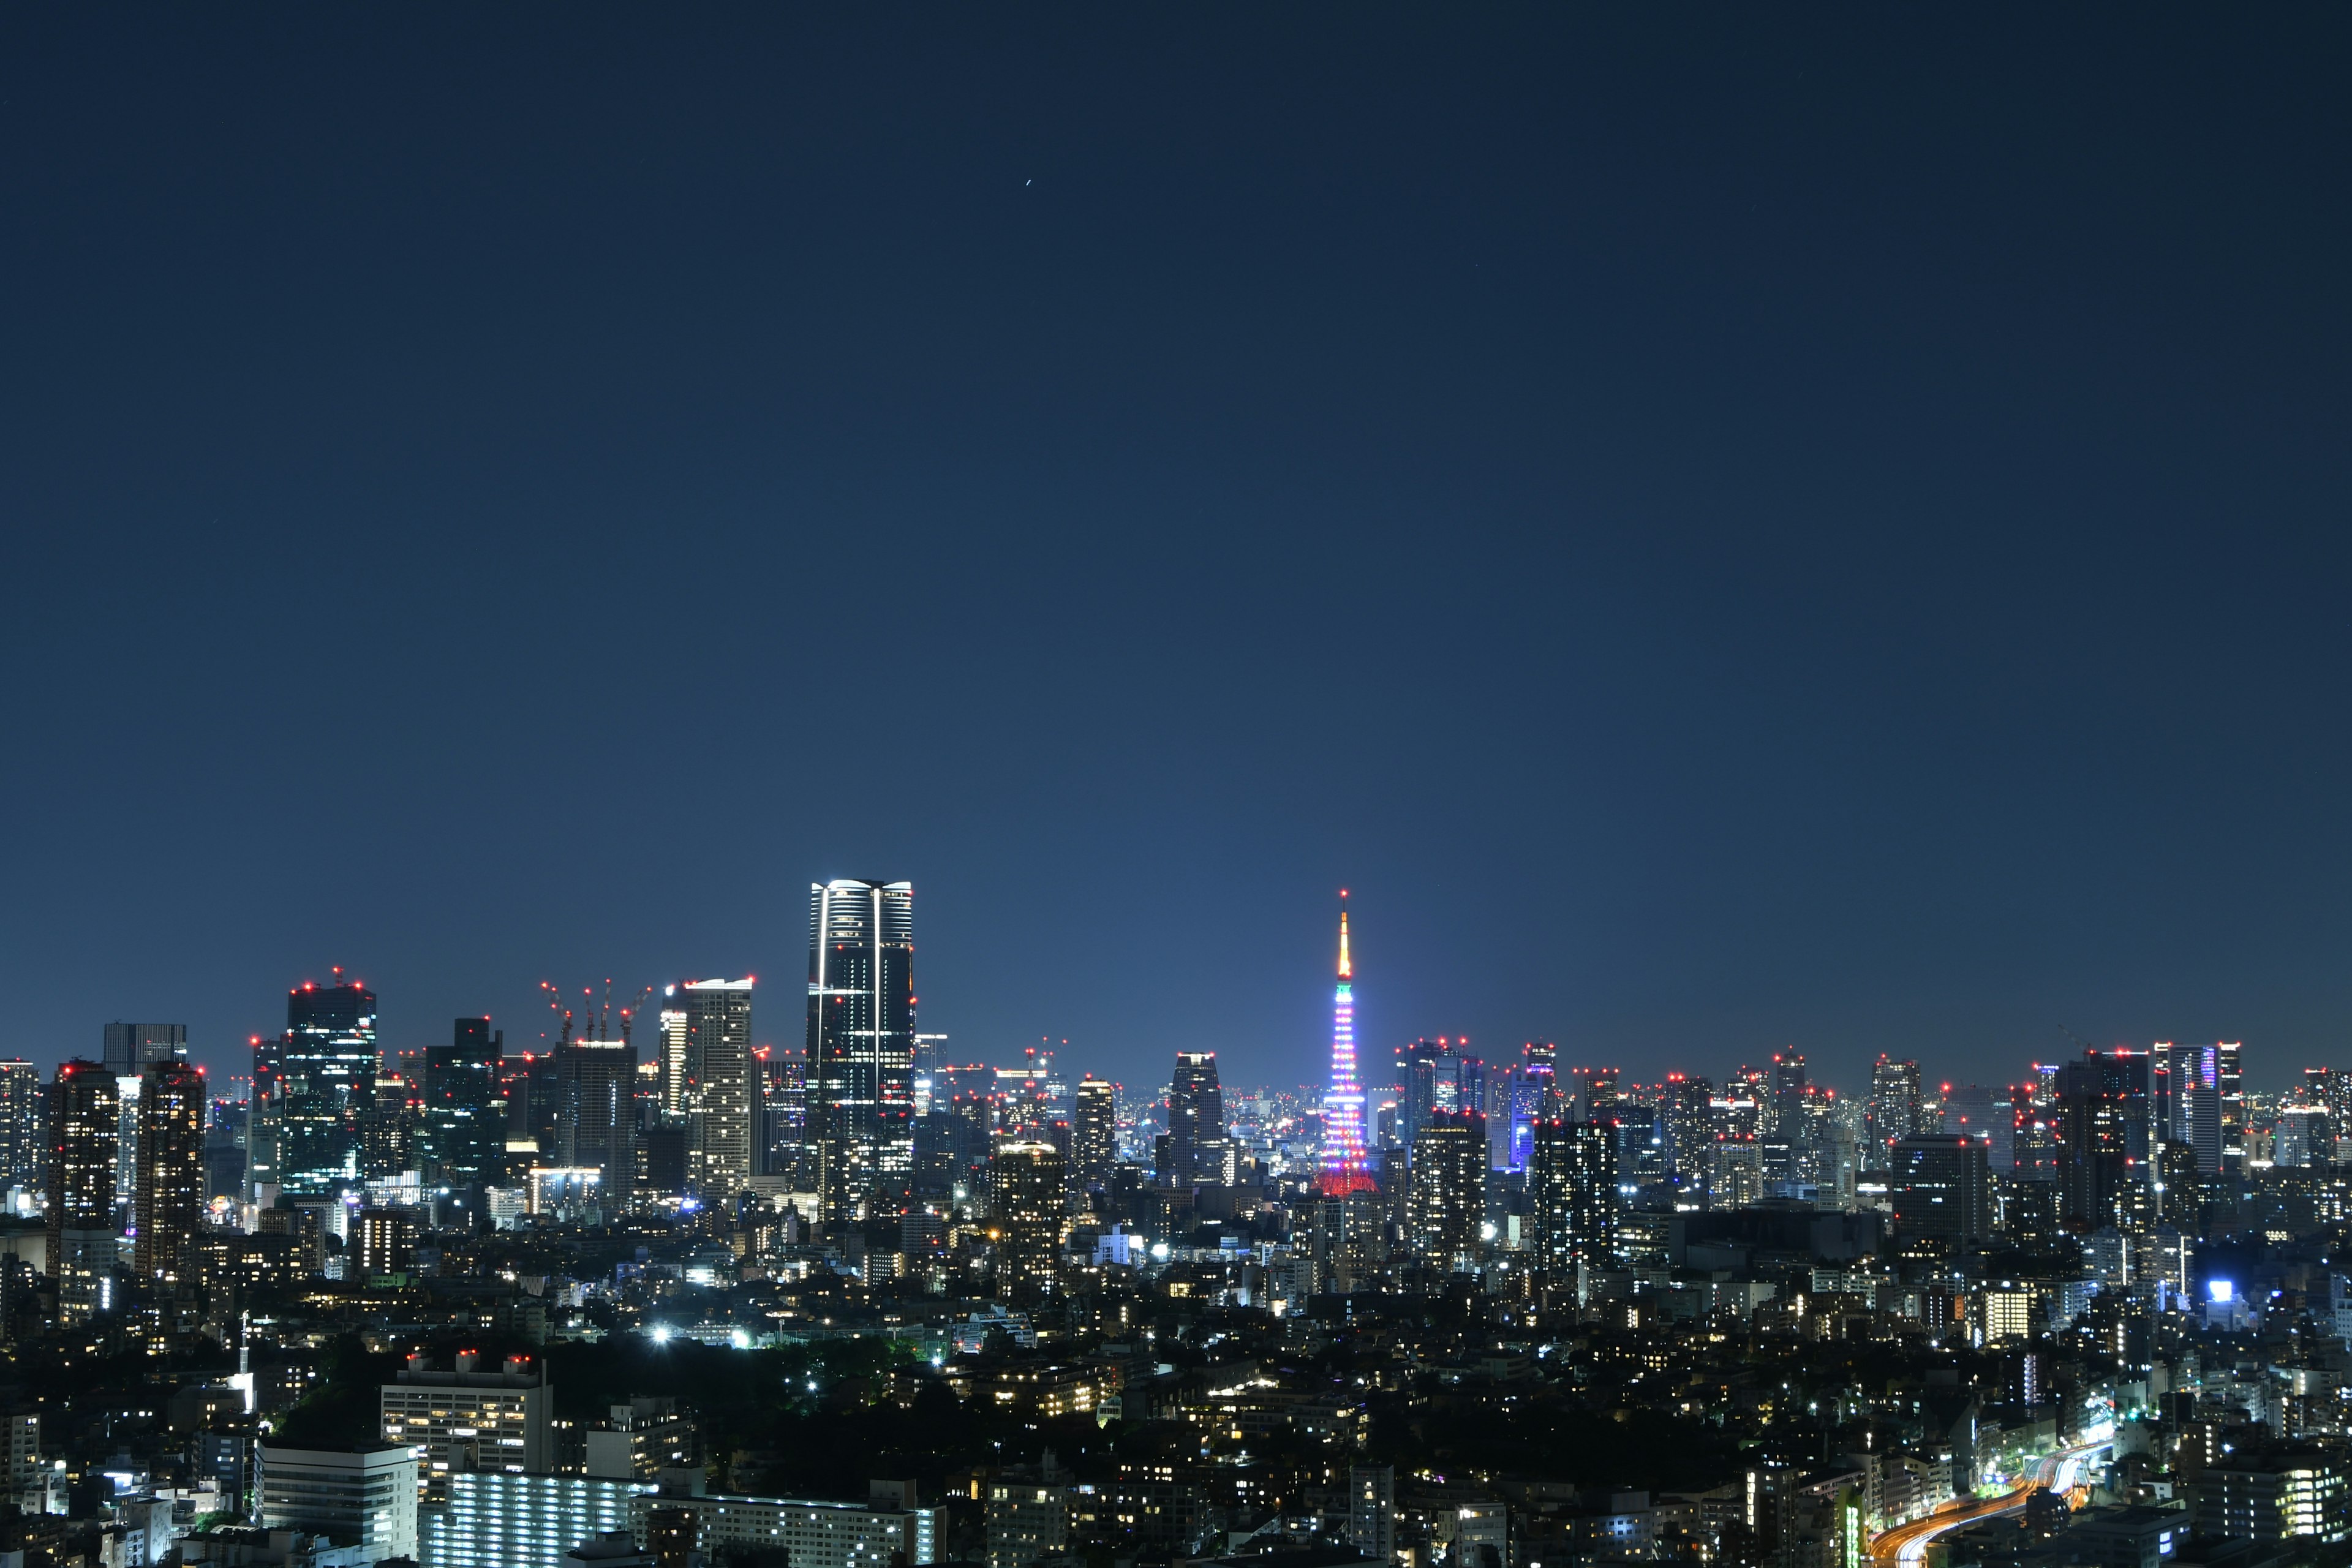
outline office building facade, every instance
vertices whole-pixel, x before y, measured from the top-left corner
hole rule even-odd
[[[283,1193],[297,1195],[320,1195],[357,1184],[362,1178],[362,1127],[364,1117],[373,1110],[378,1066],[375,994],[360,984],[345,983],[325,987],[309,984],[289,991],[287,1028],[274,1052],[269,1109],[278,1129],[279,1180]],[[257,1062],[257,1087],[265,1075]]]
[[[1226,1138],[1221,1083],[1213,1052],[1178,1052],[1168,1094],[1167,1155],[1160,1176],[1169,1185],[1221,1184],[1225,1181]]]
[[[504,1181],[506,1126],[501,1085],[503,1037],[486,1016],[455,1019],[450,1044],[428,1047],[425,1060],[421,1155],[428,1179],[451,1190],[463,1202],[478,1205],[480,1188]]]
[[[902,1215],[912,1205],[914,1172],[913,1110],[915,1020],[911,883],[838,879],[811,888],[811,931],[806,1050],[809,1078],[806,1121],[823,1223],[840,1226]]]

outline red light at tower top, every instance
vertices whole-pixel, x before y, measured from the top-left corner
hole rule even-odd
[[[1352,971],[1347,913],[1343,904],[1339,924],[1339,942],[1328,1088],[1323,1102],[1323,1144],[1317,1185],[1321,1195],[1336,1197],[1378,1190],[1368,1169],[1365,1132],[1365,1098],[1358,1079],[1353,1023]]]

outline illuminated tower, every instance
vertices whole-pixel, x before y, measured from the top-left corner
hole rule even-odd
[[[1358,1079],[1354,1033],[1350,959],[1347,917],[1344,906],[1340,914],[1339,960],[1328,1086],[1323,1102],[1323,1143],[1318,1188],[1323,1196],[1337,1197],[1375,1190],[1376,1185],[1367,1168],[1363,1092]]]

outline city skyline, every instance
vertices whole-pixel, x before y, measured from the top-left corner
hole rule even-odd
[[[1564,1068],[1609,1067],[1635,1080],[1682,1073],[1718,1079],[1745,1066],[1793,1051],[1811,1063],[1816,1080],[1847,1085],[1857,1095],[1868,1088],[1871,1061],[1881,1055],[1916,1060],[1929,1081],[1997,1087],[2020,1077],[2032,1065],[2060,1062],[2095,1043],[2102,1049],[2214,1048],[2174,1032],[2139,1039],[2093,1040],[2061,1024],[2053,1030],[2063,1048],[2021,1049],[1990,1083],[1891,1043],[1849,1061],[1795,1039],[1744,1047],[1726,1046],[1678,1055],[1637,1058],[1600,1045],[1587,1049],[1544,1034],[1519,1040],[1482,1039],[1460,1029],[1429,1028],[1369,1035],[1355,1025],[1357,1007],[1346,957],[1349,937],[1342,913],[1343,1005],[1350,1036],[1381,1052],[1412,1039],[1443,1037],[1464,1043],[1485,1060],[1510,1061],[1530,1042],[1553,1046]],[[546,1027],[516,1037],[511,1054],[552,1053],[569,1016],[583,1036],[591,1026],[620,1028],[614,1016],[639,993],[621,981],[610,980],[575,991],[555,982],[533,981],[520,1025],[509,1026],[495,1013],[460,1013],[453,1017],[485,1019],[503,1030],[544,1021]],[[1004,1066],[1034,1044],[1055,1041],[1087,1071],[1125,1083],[1145,1083],[1164,1071],[1164,1052],[1154,1059],[1136,1047],[1093,1049],[1065,1036],[1045,1034],[971,1046],[974,1032],[958,1028],[946,1055],[954,1059]],[[1259,1054],[1236,1044],[1179,1045],[1174,1049],[1215,1051],[1223,1061],[1245,1065],[1241,1088],[1326,1087],[1332,1064],[1330,1005],[1327,996],[1322,1009],[1322,1038],[1309,1047],[1277,1047]],[[200,1029],[177,1022],[135,1027],[178,1030],[189,1059],[202,1063],[220,1086],[251,1076],[253,1032],[208,1047]],[[2336,1066],[2336,1055],[2325,1050],[2302,1051],[2256,1040],[2251,1089],[2273,1093],[2292,1087],[2305,1066]],[[449,1019],[440,1017],[428,1026],[395,1026],[396,1034],[379,1030],[382,1052],[422,1051],[445,1045]],[[807,1029],[772,1021],[755,1026],[748,1045],[755,1051],[806,1047]],[[24,1056],[45,1072],[64,1060],[100,1055],[89,1048],[66,1047],[51,1058]],[[661,1048],[652,1018],[642,1008],[636,1022],[646,1028],[639,1058],[650,1060]],[[828,886],[836,889],[882,886],[838,879],[810,885],[818,908]],[[356,974],[331,965],[331,981],[366,985]],[[1979,1071],[1987,1060],[2009,1060],[1972,1049],[1966,1059]],[[110,1050],[119,1018],[97,1026]],[[1297,1058],[1297,1071],[1286,1074],[1274,1064]],[[1375,1092],[1383,1080],[1369,1075],[1361,1080]],[[600,1006],[606,1016],[604,1025],[595,1024]],[[2224,1036],[2224,1047],[2244,1043]],[[297,994],[315,981],[291,987]]]

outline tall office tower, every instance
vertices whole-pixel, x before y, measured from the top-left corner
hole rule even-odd
[[[1483,1113],[1486,1101],[1486,1065],[1469,1051],[1467,1039],[1441,1037],[1435,1040],[1419,1039],[1403,1048],[1402,1066],[1403,1080],[1400,1108],[1402,1137],[1409,1147],[1417,1138],[1419,1130],[1434,1113]]]
[[[687,1060],[689,1010],[677,985],[665,986],[664,1001],[658,1012],[657,1078],[660,1114],[671,1120],[683,1120],[687,1079]]]
[[[2243,1170],[2246,1153],[2246,1121],[2242,1075],[2242,1042],[2220,1042],[2216,1047],[2220,1121],[2221,1142],[2221,1169],[2234,1175]]]
[[[1484,1220],[1488,1164],[1486,1118],[1475,1111],[1451,1112],[1439,1110],[1421,1127],[1413,1144],[1407,1207],[1407,1238],[1418,1257],[1430,1266],[1458,1272],[1475,1270]]]
[[[1785,1138],[1801,1113],[1808,1085],[1805,1062],[1801,1053],[1774,1052],[1769,1068],[1765,1069],[1765,1089],[1762,1131],[1781,1133]]]
[[[1666,1139],[1668,1163],[1673,1172],[1689,1183],[1704,1182],[1714,1137],[1710,1110],[1713,1093],[1712,1082],[1704,1076],[1669,1073],[1661,1091],[1660,1114]]]
[[[206,1104],[205,1081],[201,1070],[183,1059],[153,1065],[145,1069],[139,1104],[139,1174],[135,1213],[134,1268],[141,1280],[176,1280],[187,1278],[188,1250],[197,1236],[205,1200],[204,1146]]]
[[[810,1147],[815,1152],[821,1218],[829,1226],[902,1215],[913,1205],[913,1067],[916,1002],[912,979],[912,883],[838,879],[811,888],[811,942],[806,1047],[811,1082],[808,1110]]]
[[[373,1109],[378,1065],[374,994],[354,982],[322,988],[309,984],[289,992],[288,1023],[278,1053],[278,1113],[281,1141],[281,1184],[288,1194],[319,1195],[357,1184],[361,1174],[361,1125],[363,1115]]]
[[[48,1157],[38,1068],[32,1062],[19,1058],[0,1062],[0,1184],[33,1187],[45,1185]]]
[[[2210,1176],[2224,1170],[2228,1137],[2222,1096],[2221,1047],[2213,1046],[2186,1046],[2158,1041],[2151,1051],[2150,1136],[2188,1146],[2193,1152],[2199,1171]]]
[[[488,1016],[455,1019],[450,1045],[428,1048],[424,1089],[424,1140],[427,1178],[450,1189],[469,1214],[479,1214],[479,1189],[503,1181],[506,1127],[501,1091],[503,1031],[493,1031]]]
[[[991,1206],[990,1226],[995,1262],[996,1299],[1013,1304],[1032,1304],[1053,1293],[1057,1277],[1066,1205],[1066,1168],[1062,1153],[1051,1142],[1010,1140],[996,1146],[991,1160],[990,1184]]]
[[[1866,1154],[1871,1169],[1885,1170],[1892,1145],[1897,1140],[1921,1131],[1922,1093],[1919,1068],[1915,1060],[1892,1060],[1882,1053],[1874,1066],[1865,1122],[1871,1146]]]
[[[77,1058],[58,1068],[50,1096],[47,1237],[47,1271],[58,1282],[60,1321],[75,1325],[112,1306],[110,1294],[120,1227],[115,1224],[116,1157],[120,1133],[120,1080],[100,1063]]]
[[[138,1076],[149,1065],[186,1058],[186,1025],[123,1023],[119,1021],[105,1025],[102,1059],[106,1068],[119,1078]]]
[[[1609,1124],[1544,1119],[1534,1127],[1527,1185],[1534,1216],[1536,1264],[1551,1288],[1576,1294],[1580,1271],[1614,1266],[1616,1222],[1621,1205],[1616,1184],[1613,1128]]]
[[[1333,1005],[1333,1029],[1327,1090],[1322,1103],[1323,1121],[1318,1189],[1324,1197],[1343,1197],[1355,1193],[1376,1190],[1377,1184],[1369,1171],[1365,1131],[1365,1095],[1358,1079],[1352,999],[1352,975],[1347,912],[1340,911],[1337,985]]]
[[[2061,1149],[2060,1177],[2063,1217],[2097,1228],[2117,1223],[2135,1164],[2144,1166],[2148,1157],[2148,1055],[2119,1049],[2105,1052],[2088,1048],[2082,1059],[2063,1063],[2056,1083],[2057,1121]]]
[[[1991,1234],[1985,1144],[1964,1133],[1938,1134],[1899,1139],[1890,1152],[1890,1191],[1897,1230],[1904,1238],[1937,1238],[1956,1243],[1980,1240]]]
[[[562,1043],[556,1053],[558,1163],[572,1169],[597,1168],[601,1193],[607,1208],[625,1204],[634,1167],[635,1056],[631,1041],[582,1037]]]
[[[1528,1167],[1536,1122],[1562,1114],[1556,1068],[1556,1048],[1549,1043],[1530,1043],[1524,1046],[1522,1059],[1505,1076],[1502,1110],[1504,1142],[1496,1168],[1521,1172]]]
[[[1108,1081],[1095,1079],[1090,1075],[1076,1086],[1073,1121],[1073,1180],[1081,1191],[1108,1191],[1116,1157],[1116,1087]]]
[[[754,1092],[751,1037],[752,977],[738,981],[719,979],[687,982],[677,988],[687,1007],[686,1090],[682,1100],[689,1136],[688,1186],[706,1202],[730,1200],[750,1188],[753,1166]]]
[[[1168,1103],[1169,1158],[1161,1175],[1171,1185],[1218,1184],[1223,1181],[1223,1156],[1225,1132],[1222,1094],[1214,1052],[1179,1052],[1171,1077]]]

